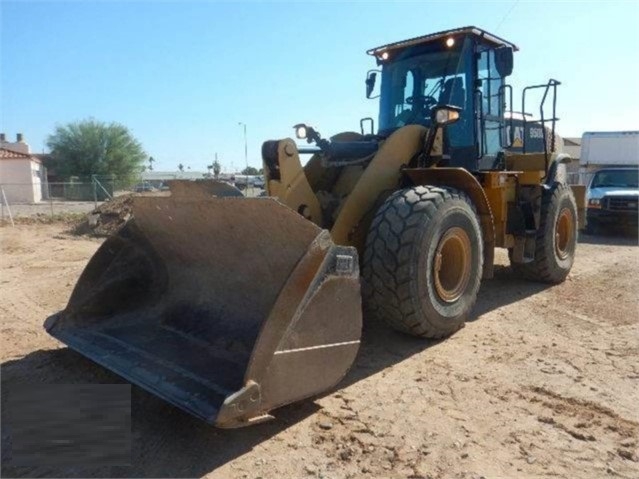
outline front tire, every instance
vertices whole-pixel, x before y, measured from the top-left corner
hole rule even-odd
[[[362,263],[363,297],[366,313],[386,322],[396,330],[420,337],[437,338],[448,336],[462,327],[475,303],[482,273],[483,257],[483,243],[478,219],[471,200],[461,191],[451,188],[418,186],[397,191],[384,202],[375,215],[368,234]]]
[[[555,183],[550,190],[544,192],[542,199],[540,222],[535,241],[535,255],[534,260],[528,263],[513,263],[511,254],[511,266],[517,274],[529,280],[554,284],[564,282],[571,269],[574,261],[577,239],[577,212],[576,203],[570,187],[560,183]]]

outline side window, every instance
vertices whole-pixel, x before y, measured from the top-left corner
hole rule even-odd
[[[442,86],[439,97],[438,102],[439,105],[451,105],[459,107],[464,110],[466,106],[466,86],[465,77],[462,73],[458,75],[450,75],[442,79]]]
[[[415,94],[416,83],[415,74],[411,68],[404,69],[399,69],[394,72],[393,79],[393,91],[392,110],[393,114],[392,123],[393,127],[401,127],[408,123],[413,117],[413,105],[406,101],[409,97],[413,97]]]
[[[493,50],[485,50],[480,55],[478,65],[478,78],[481,82],[480,90],[482,94],[484,114],[495,116],[501,116],[500,94],[499,90],[503,83],[503,80],[496,69]]]
[[[396,89],[400,96],[395,99],[394,117],[398,118],[404,111],[408,115],[412,107],[405,100],[413,95],[415,86],[414,74],[412,70],[408,69],[403,72],[399,71],[397,81],[400,82],[399,86],[401,87]]]
[[[481,138],[481,144],[484,155],[493,156],[497,154],[501,148],[502,109],[500,91],[503,81],[496,69],[494,58],[494,52],[492,49],[481,52],[479,58],[477,68],[480,84],[476,91],[478,99],[481,98],[481,103],[477,103],[477,108],[481,108],[482,120],[480,124]]]
[[[406,98],[413,96],[414,90],[414,74],[412,70],[410,70],[406,72],[404,92],[404,103],[406,102]]]
[[[449,75],[441,80],[441,88],[438,100],[438,105],[449,105],[458,107],[462,109],[460,119],[455,123],[446,127],[446,133],[450,146],[455,148],[466,147],[472,145],[472,112],[468,112],[467,105],[468,91],[466,77],[463,73],[455,75]]]

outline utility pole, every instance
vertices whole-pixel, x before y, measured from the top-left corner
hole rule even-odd
[[[238,122],[238,125],[243,127],[244,139],[244,147],[245,165],[246,169],[245,172],[246,182],[245,186],[248,194],[249,181],[248,180],[248,166],[247,141],[247,125],[243,122]]]
[[[244,139],[244,148],[245,164],[246,168],[248,168],[248,164],[247,145],[247,126],[246,124],[242,122],[238,122],[238,125],[243,127]]]

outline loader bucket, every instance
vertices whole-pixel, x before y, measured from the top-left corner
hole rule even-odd
[[[180,408],[218,427],[237,427],[267,418],[270,409],[320,393],[332,387],[343,377],[355,359],[361,333],[361,305],[357,254],[354,248],[334,245],[328,233],[272,198],[216,197],[176,193],[168,197],[137,197],[133,203],[133,218],[115,235],[106,240],[86,266],[65,309],[47,319],[45,327],[49,333],[73,349]]]

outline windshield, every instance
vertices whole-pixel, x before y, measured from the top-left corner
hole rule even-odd
[[[626,187],[635,188],[639,187],[639,170],[635,169],[630,169],[626,170],[605,170],[597,172],[594,176],[591,183],[591,188],[612,187]]]
[[[465,109],[469,84],[465,66],[466,54],[470,49],[471,43],[467,38],[462,46],[457,46],[450,49],[439,48],[433,51],[416,52],[409,49],[402,53],[402,57],[384,66],[382,74],[382,87],[380,105],[380,130],[394,129],[409,124],[430,125],[431,108],[437,105],[453,105]]]

